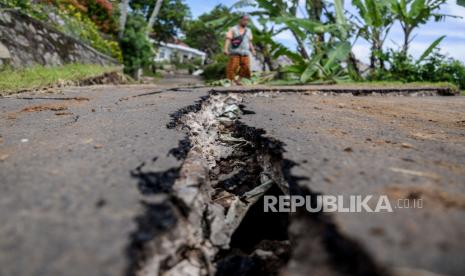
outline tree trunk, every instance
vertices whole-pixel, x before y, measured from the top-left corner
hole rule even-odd
[[[374,45],[372,44],[371,48],[370,63],[370,70],[371,74],[373,74],[375,70],[376,66],[376,59],[375,52],[376,50]]]
[[[358,66],[358,61],[354,53],[351,51],[349,55],[348,64],[353,67],[354,73],[356,73],[358,78],[361,78],[361,74],[360,70]]]
[[[322,0],[312,0],[310,1],[306,1],[306,8],[310,19],[314,21],[322,23],[321,21],[322,11],[323,13],[324,4]],[[314,43],[313,50],[314,48],[314,53],[319,54],[321,49],[325,42],[324,34],[320,33],[313,36]]]
[[[142,73],[142,69],[140,68],[136,69],[132,72],[132,77],[134,80],[139,81],[141,79]]]
[[[275,70],[273,62],[273,59],[271,57],[267,56],[265,56],[264,61],[267,66],[268,66],[268,70],[270,71],[274,71]]]
[[[121,14],[119,20],[119,29],[118,38],[120,39],[122,38],[124,34],[127,17],[129,5],[129,1],[131,0],[122,0],[120,4],[120,12]]]
[[[379,68],[382,70],[386,69],[385,68],[384,58],[382,57],[378,57],[379,64]],[[382,54],[382,46],[381,41],[378,45],[377,43],[377,49],[378,53]]]
[[[298,46],[298,50],[302,56],[303,57],[308,60],[310,57],[306,49],[304,41],[302,41],[294,31],[290,30],[293,35],[295,38]],[[296,1],[295,5],[295,9],[290,11],[290,13],[293,15],[291,16],[297,17],[297,16],[299,1]]]
[[[371,44],[370,68],[371,73],[374,73],[376,69],[379,69],[383,67],[383,65],[382,67],[383,62],[379,55],[382,51],[382,47],[381,36],[379,30],[373,28],[371,32],[372,36]]]
[[[147,26],[146,34],[148,38],[148,36],[154,25],[157,18],[163,2],[163,0],[157,0],[157,1],[150,17]]]
[[[404,34],[404,43],[402,49],[402,53],[406,56],[407,56],[409,47],[410,40],[411,30],[408,26],[406,26],[403,28]]]
[[[305,47],[305,46],[304,42],[300,39],[296,33],[291,30],[292,33],[296,40],[298,46],[298,50],[300,53],[305,59],[309,59],[309,55]]]

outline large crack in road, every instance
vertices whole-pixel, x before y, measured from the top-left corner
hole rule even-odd
[[[291,175],[290,170],[296,163],[283,159],[284,144],[266,135],[264,131],[242,124],[239,119],[245,113],[254,113],[245,110],[240,93],[212,93],[194,104],[184,108],[172,115],[173,120],[168,127],[187,131],[186,139],[179,142],[179,147],[170,151],[173,156],[184,161],[182,166],[162,172],[142,172],[143,163],[131,173],[139,179],[139,190],[148,198],[143,202],[144,212],[137,220],[138,228],[132,235],[127,253],[131,260],[127,275],[275,275],[287,272],[293,274],[322,273],[326,274],[381,275],[386,274],[358,244],[341,234],[329,216],[319,213],[308,213],[299,209],[294,214],[263,212],[263,199],[264,195],[287,195],[294,194],[312,196],[317,194],[298,186],[299,178]]]
[[[296,91],[288,87],[261,88],[222,88],[176,89],[138,85],[67,88],[59,95],[24,94],[1,100],[2,118],[0,144],[2,194],[0,275],[59,275],[182,274],[265,274],[298,275],[384,274],[381,264],[397,275],[428,272],[447,275],[463,275],[464,270],[465,174],[464,98],[458,97],[390,97],[382,95],[358,97],[324,90],[316,93],[321,87],[301,87]],[[287,188],[289,193],[313,196],[317,192],[346,199],[354,195],[387,196],[392,203],[407,199],[411,204],[423,200],[424,208],[399,209],[390,214],[380,214],[344,212],[311,214],[303,210],[288,214],[263,214],[262,194],[285,194]],[[211,89],[216,89],[219,94],[199,99]],[[66,114],[58,114],[57,105],[67,107]],[[172,121],[166,129],[169,115],[177,110]],[[257,198],[246,199],[256,191]]]

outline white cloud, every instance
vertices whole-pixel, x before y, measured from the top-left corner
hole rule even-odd
[[[465,8],[461,6],[456,5],[456,0],[449,0],[442,10],[447,14],[458,16],[465,18]]]
[[[353,47],[353,51],[356,57],[361,61],[366,64],[369,64],[370,54],[370,45],[366,43],[363,43],[359,42]]]
[[[294,37],[290,31],[288,30],[282,32],[275,36],[277,37],[274,37],[278,40],[283,41],[294,41]]]

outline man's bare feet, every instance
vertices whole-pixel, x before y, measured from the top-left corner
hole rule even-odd
[[[233,83],[238,86],[242,86],[242,83],[238,80],[234,80]]]

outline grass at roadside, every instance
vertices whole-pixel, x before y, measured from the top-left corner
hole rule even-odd
[[[408,83],[391,81],[375,81],[373,82],[353,82],[343,83],[344,86],[356,86],[365,87],[367,86],[377,88],[426,88],[424,87],[431,88],[448,88],[452,91],[457,95],[461,94],[459,87],[452,83],[446,82],[412,82]]]
[[[49,67],[39,66],[18,70],[7,69],[0,71],[0,95],[6,95],[15,93],[26,90],[38,89],[64,82],[80,80],[101,75],[104,73],[118,70],[118,67],[106,67],[98,65],[78,64],[69,64],[64,66],[54,67]]]
[[[342,83],[345,85],[367,85],[375,87],[405,87],[409,88],[428,87],[445,87],[455,89],[455,90],[459,90],[457,86],[451,83],[447,82],[410,82],[410,83],[391,81],[375,81],[371,82],[367,81],[368,82],[354,82]]]

